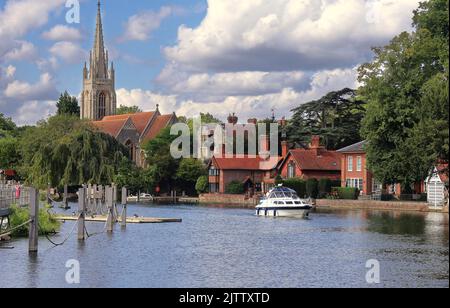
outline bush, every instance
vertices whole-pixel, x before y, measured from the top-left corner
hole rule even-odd
[[[229,194],[243,194],[245,191],[244,185],[241,182],[237,181],[233,181],[229,183],[226,188],[226,193]]]
[[[306,181],[298,178],[296,179],[288,179],[283,182],[283,186],[295,190],[300,198],[304,198],[306,195]]]
[[[319,198],[325,198],[331,193],[332,185],[332,181],[329,179],[323,178],[325,179],[320,179],[318,184]]]
[[[357,200],[360,194],[360,190],[358,188],[344,187],[337,187],[332,189],[336,192],[337,196],[338,194],[339,199],[350,200]]]
[[[200,177],[199,177],[196,183],[196,184],[195,188],[198,194],[207,193],[208,191],[208,185],[209,181],[207,176],[202,176]]]
[[[59,230],[60,226],[60,222],[56,220],[42,207],[39,211],[39,235],[52,234]],[[11,213],[10,217],[11,227],[13,228],[20,225],[24,223],[30,219],[29,210],[28,208],[24,208],[13,205],[11,208]],[[22,227],[16,230],[12,234],[13,236],[26,237],[29,233],[29,224],[27,224]]]
[[[318,192],[319,194],[318,187],[318,180],[316,179],[308,179],[306,182],[306,193],[308,197],[315,199],[318,197]]]

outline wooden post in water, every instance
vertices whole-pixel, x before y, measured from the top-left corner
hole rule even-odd
[[[68,185],[66,184],[64,185],[64,189],[63,204],[65,209],[69,208],[68,207]]]
[[[38,252],[38,235],[39,219],[38,221],[39,215],[39,191],[34,188],[30,188],[30,219],[31,221],[29,227],[29,252],[34,253]]]
[[[50,195],[51,185],[52,184],[48,183],[46,196],[47,202],[47,204],[51,205],[52,203]]]
[[[89,209],[89,211],[92,211],[92,185],[90,184],[88,184],[87,189],[87,201],[88,199],[87,205],[87,209]]]
[[[117,186],[115,183],[112,183],[113,197],[113,207],[114,221],[117,221],[119,215],[117,207],[117,197],[118,193]]]
[[[121,201],[123,208],[121,220],[121,224],[122,228],[126,228],[127,216],[127,189],[126,187],[122,187],[122,192],[121,196],[122,200]]]
[[[113,231],[114,222],[113,205],[113,188],[108,186],[105,189],[105,197],[108,210],[107,223],[107,231],[108,233],[112,233]]]
[[[85,220],[86,202],[86,198],[85,194],[86,192],[85,188],[81,188],[78,192],[78,209],[79,213],[78,213],[80,216],[78,220],[78,240],[83,241],[85,240]]]

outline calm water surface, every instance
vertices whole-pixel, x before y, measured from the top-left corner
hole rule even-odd
[[[125,232],[117,226],[114,235],[101,234],[88,239],[85,243],[79,243],[74,234],[64,246],[53,248],[45,238],[40,238],[40,251],[37,257],[29,257],[27,250],[28,240],[17,240],[7,244],[16,248],[12,250],[0,250],[1,277],[0,287],[72,287],[65,283],[65,262],[70,259],[80,260],[81,268],[81,287],[310,287],[374,287],[366,283],[366,260],[377,259],[381,265],[381,284],[376,287],[449,287],[449,240],[448,215],[433,213],[424,214],[359,211],[323,211],[312,214],[310,220],[254,217],[254,210],[183,206],[166,206],[154,207],[131,205],[128,213],[145,216],[182,218],[184,222],[172,224],[128,225]],[[60,242],[72,228],[74,222],[67,222],[55,240]],[[103,230],[103,224],[87,223],[88,232],[93,233]]]

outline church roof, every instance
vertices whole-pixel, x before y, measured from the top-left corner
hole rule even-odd
[[[171,114],[167,115],[162,115],[158,116],[146,134],[142,139],[145,142],[153,139],[165,128],[170,124],[172,120],[175,116],[174,114]]]
[[[108,122],[112,121],[125,120],[129,118],[131,118],[132,121],[140,135],[142,134],[149,123],[153,118],[155,114],[155,112],[141,112],[143,113],[128,114],[111,116],[107,116],[103,118],[103,121]]]
[[[92,124],[93,125],[101,131],[110,135],[114,137],[117,137],[124,126],[128,119],[129,118],[120,118],[122,119],[118,119],[107,121],[95,121],[91,122]]]

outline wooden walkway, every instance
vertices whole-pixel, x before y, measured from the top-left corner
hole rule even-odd
[[[127,217],[127,223],[134,224],[139,224],[162,223],[181,223],[183,219],[171,218],[163,218],[141,217]],[[86,222],[107,222],[107,216],[86,216],[85,219]],[[63,215],[55,215],[54,218],[60,221],[75,221],[79,219],[75,216]],[[116,220],[120,223],[120,218]]]

